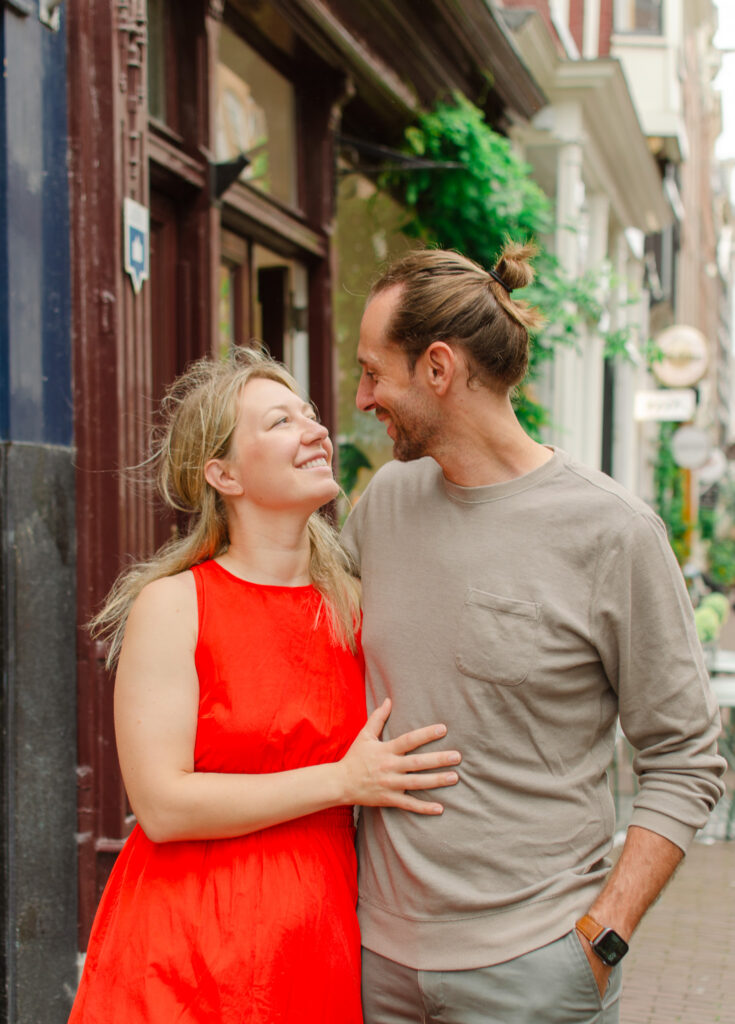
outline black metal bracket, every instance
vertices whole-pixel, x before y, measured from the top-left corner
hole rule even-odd
[[[3,6],[24,17],[30,16],[33,12],[33,6],[30,0],[3,0]]]
[[[216,163],[210,163],[210,197],[213,202],[218,201],[225,192],[239,177],[242,172],[251,162],[250,158],[242,151],[234,160]]]
[[[337,171],[339,176],[357,173],[377,175],[387,171],[395,172],[436,171],[463,169],[463,164],[449,161],[441,162],[410,155],[397,150],[348,135],[338,134],[335,140],[341,149],[354,151],[360,155],[381,162],[376,164],[358,164],[348,168],[341,168]]]

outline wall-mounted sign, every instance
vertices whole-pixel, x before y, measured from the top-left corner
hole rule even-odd
[[[124,198],[124,224],[123,229],[124,251],[124,269],[130,275],[135,293],[139,294],[143,281],[149,278],[149,250],[150,244],[149,209],[132,199]]]
[[[684,422],[691,420],[694,416],[696,405],[696,392],[692,389],[681,389],[663,388],[636,391],[634,403],[634,420],[641,421]]]
[[[698,481],[700,489],[705,489],[710,487],[719,481],[727,470],[728,462],[724,452],[719,448],[713,448],[707,461],[699,470],[698,477]]]
[[[708,349],[706,337],[698,329],[684,325],[674,325],[661,332],[655,340],[664,357],[653,365],[653,373],[661,383],[668,387],[692,387],[705,375],[708,359]]]
[[[672,452],[675,462],[681,467],[689,469],[697,469],[705,465],[710,457],[713,446],[710,436],[702,430],[691,426],[685,426],[680,428],[673,434],[671,442],[672,446]]]

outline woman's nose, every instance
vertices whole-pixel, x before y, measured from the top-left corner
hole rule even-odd
[[[311,442],[318,440],[322,440],[328,436],[328,430],[326,426],[319,421],[309,418],[304,431],[304,436]]]

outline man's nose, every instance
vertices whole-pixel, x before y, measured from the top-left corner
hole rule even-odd
[[[358,387],[356,397],[356,405],[359,410],[367,412],[374,408],[375,403],[373,397],[373,388],[371,383],[363,372]]]

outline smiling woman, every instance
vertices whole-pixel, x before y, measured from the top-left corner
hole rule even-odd
[[[259,510],[279,511],[279,520],[269,519],[268,528],[287,517],[297,531],[301,529],[301,513],[304,508],[309,513],[336,497],[339,488],[332,474],[333,449],[326,427],[320,424],[312,407],[280,381],[260,378],[249,381],[241,391],[238,421],[232,436],[231,449],[227,457],[210,461],[205,467],[206,480],[225,498],[237,496],[244,500],[237,506],[238,517],[245,516],[250,522]],[[251,558],[259,558],[258,549],[251,553]]]
[[[153,458],[166,505],[190,516],[189,530],[147,563],[125,572],[93,625],[111,644],[111,661],[119,658],[115,689],[115,728],[122,775],[138,823],[119,856],[95,918],[83,976],[70,1020],[74,1024],[200,1024],[214,1020],[224,1024],[361,1022],[353,804],[384,805],[430,815],[443,810],[433,799],[419,799],[411,793],[456,783],[457,751],[412,752],[446,733],[442,724],[418,729],[383,744],[379,738],[391,708],[387,701],[367,720],[357,634],[359,590],[335,534],[317,510],[336,495],[329,435],[282,365],[252,350],[239,350],[226,362],[200,361],[173,385],[164,403],[164,423]]]

